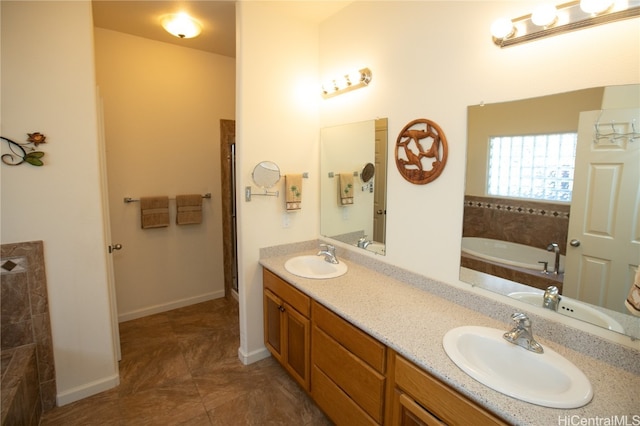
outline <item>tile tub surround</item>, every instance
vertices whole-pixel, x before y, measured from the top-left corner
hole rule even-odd
[[[489,197],[470,196],[466,195],[464,202],[463,237],[480,237],[512,242],[545,249],[549,243],[554,242],[559,244],[561,254],[566,254],[566,246],[570,209],[569,204],[558,204],[546,202],[537,202],[522,200],[513,200]]]
[[[56,387],[52,340],[50,324],[46,277],[44,262],[44,246],[42,241],[5,244],[0,245],[0,289],[1,311],[0,323],[1,331],[1,348],[3,352],[24,346],[33,345],[36,351],[37,375],[40,389],[41,405],[44,411],[55,407]]]
[[[596,336],[530,314],[536,336],[543,346],[548,346],[567,358],[585,373],[593,386],[594,398],[588,405],[577,409],[561,410],[537,406],[514,399],[484,386],[460,370],[448,357],[442,347],[442,338],[449,329],[465,325],[480,325],[506,330],[511,327],[510,316],[514,311],[513,307],[404,270],[349,250],[340,250],[338,257],[349,264],[349,271],[344,276],[328,280],[303,279],[284,270],[284,262],[292,256],[317,252],[318,240],[301,243],[261,249],[261,264],[293,285],[448,384],[459,392],[513,423],[523,425],[558,424],[559,418],[574,416],[585,418],[638,415],[639,402],[637,391],[640,387],[640,351],[608,342]]]
[[[31,344],[2,352],[2,378],[0,386],[2,390],[2,408],[1,425],[35,425],[39,424],[42,412],[41,398],[40,397],[35,349],[35,345]]]

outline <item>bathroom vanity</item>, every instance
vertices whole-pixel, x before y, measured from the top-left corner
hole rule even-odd
[[[470,401],[448,386],[329,309],[301,292],[268,269],[263,270],[265,330],[265,344],[272,354],[300,385],[307,391],[322,410],[338,425],[401,425],[468,424],[485,425],[508,424],[497,416]]]
[[[624,416],[630,421],[639,414],[635,389],[640,386],[640,375],[634,366],[639,357],[637,351],[600,341],[589,335],[586,351],[576,350],[569,341],[566,347],[537,334],[538,341],[569,359],[587,375],[593,387],[594,399],[586,405],[575,409],[553,409],[532,404],[510,397],[485,386],[468,376],[449,359],[442,346],[442,338],[450,329],[465,325],[481,325],[507,331],[513,308],[454,287],[432,281],[352,252],[338,251],[338,259],[348,264],[349,271],[343,276],[326,280],[302,278],[288,272],[283,265],[292,256],[318,253],[310,246],[292,245],[293,249],[280,247],[262,252],[260,261],[264,269],[265,339],[268,348],[336,424],[386,424],[390,425],[451,424],[516,424],[521,425],[558,424],[558,420],[575,416],[582,418]],[[471,309],[459,300],[469,297],[486,311]],[[559,336],[568,331],[564,325],[553,324]],[[542,332],[546,327],[534,318],[534,330]],[[273,336],[279,336],[277,345],[272,344]]]

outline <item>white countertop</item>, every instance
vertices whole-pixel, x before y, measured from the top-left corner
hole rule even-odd
[[[262,265],[311,297],[445,382],[462,394],[512,423],[520,425],[578,425],[590,419],[599,418],[601,422],[588,424],[619,424],[605,422],[610,419],[627,417],[625,425],[640,424],[640,376],[636,374],[537,336],[535,320],[533,324],[534,336],[544,346],[548,346],[574,363],[589,378],[595,395],[590,403],[578,409],[553,409],[530,404],[499,393],[474,380],[455,365],[446,354],[442,346],[442,338],[449,329],[466,325],[478,325],[508,330],[511,322],[507,315],[503,323],[474,310],[468,309],[437,295],[361,265],[352,260],[341,260],[348,264],[349,270],[344,276],[327,280],[313,280],[296,276],[284,270],[284,263],[290,257],[318,252],[306,251],[284,254],[277,251],[259,259]],[[633,362],[640,362],[638,354],[632,351]]]

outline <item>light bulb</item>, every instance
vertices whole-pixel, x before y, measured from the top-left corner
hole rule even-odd
[[[551,25],[556,21],[557,17],[557,9],[553,4],[545,3],[538,6],[533,12],[531,17],[531,21],[536,25],[542,27],[547,27]]]
[[[514,34],[515,30],[512,21],[506,18],[498,18],[491,26],[491,33],[494,38],[499,39],[504,39],[509,37]]]
[[[580,0],[580,7],[584,12],[592,15],[596,15],[601,13],[609,9],[614,2],[614,0]]]
[[[162,25],[165,29],[167,31],[173,35],[180,38],[193,38],[200,34],[201,30],[201,26],[199,22],[194,19],[184,12],[181,12],[176,14],[165,15],[162,19]]]

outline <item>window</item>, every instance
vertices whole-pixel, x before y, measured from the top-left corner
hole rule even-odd
[[[550,201],[571,202],[577,136],[576,132],[557,134],[508,136],[491,137],[489,143],[489,156],[488,191],[489,195]]]

